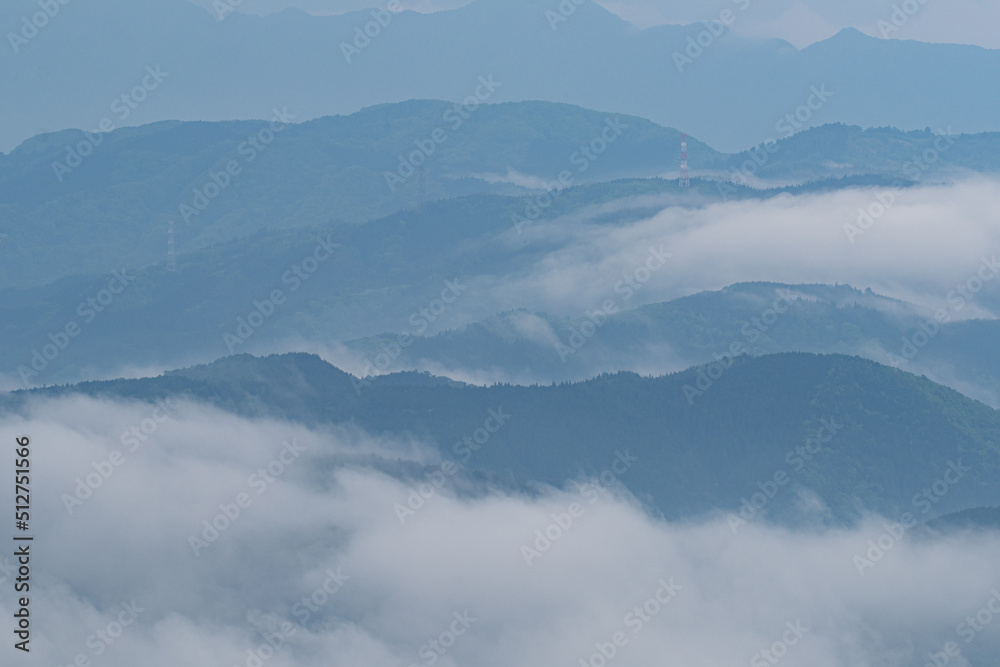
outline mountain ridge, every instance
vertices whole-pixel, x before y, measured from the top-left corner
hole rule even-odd
[[[760,357],[739,357],[717,375],[710,364],[661,377],[641,377],[633,373],[608,374],[580,383],[526,387],[499,385],[484,387],[432,382],[419,375],[358,380],[311,354],[286,354],[257,358],[243,355],[146,379],[96,382],[3,395],[0,406],[15,412],[34,398],[55,398],[81,393],[99,398],[153,401],[168,397],[193,399],[250,418],[287,419],[311,426],[351,424],[375,436],[414,437],[437,447],[442,457],[466,456],[472,470],[511,475],[520,483],[539,482],[561,486],[582,475],[596,474],[625,447],[643,463],[623,480],[637,497],[672,519],[718,512],[738,513],[741,501],[782,470],[792,478],[781,485],[782,498],[768,504],[768,516],[782,523],[802,521],[797,499],[803,492],[822,499],[836,523],[857,521],[871,511],[890,516],[919,507],[910,500],[958,459],[969,471],[933,505],[934,515],[998,502],[994,481],[1000,469],[1000,413],[949,389],[904,372],[850,356],[790,353]],[[470,453],[453,445],[480,426],[490,411],[508,416],[483,449]],[[816,436],[822,444],[816,452],[801,448]],[[693,401],[684,387],[703,389]]]
[[[167,221],[176,220],[180,253],[247,236],[263,228],[321,227],[333,219],[356,223],[376,220],[424,202],[482,193],[534,197],[566,176],[572,186],[625,178],[674,177],[679,165],[680,131],[639,118],[544,102],[486,104],[455,130],[442,118],[454,105],[434,100],[374,106],[360,113],[277,126],[270,144],[259,143],[258,135],[270,137],[272,123],[265,121],[200,122],[169,121],[113,131],[59,182],[52,165],[68,163],[66,138],[74,136],[87,143],[84,133],[37,136],[0,159],[0,231],[9,237],[0,248],[0,287],[50,282],[65,275],[147,265],[162,258]],[[689,159],[694,176],[730,180],[729,184],[696,182],[696,191],[721,200],[752,195],[748,187],[867,175],[904,184],[1000,171],[1000,133],[948,137],[948,150],[926,169],[912,169],[913,159],[943,140],[932,132],[834,125],[811,129],[770,145],[735,155],[723,154],[689,136]],[[615,141],[592,159],[582,150],[606,130]],[[627,125],[618,137],[607,123]]]
[[[0,53],[0,106],[10,118],[33,118],[0,130],[0,151],[44,130],[95,125],[107,111],[107,104],[142,79],[142,67],[162,65],[172,76],[125,120],[130,124],[174,118],[214,120],[260,116],[272,106],[286,104],[304,119],[351,112],[378,103],[428,97],[458,102],[473,91],[477,77],[491,74],[506,82],[493,101],[540,99],[626,113],[681,128],[724,150],[735,151],[773,136],[775,122],[805,103],[812,85],[828,84],[836,95],[808,123],[841,122],[866,126],[893,125],[906,129],[951,123],[959,133],[998,130],[991,112],[998,100],[992,89],[970,95],[972,82],[987,79],[1000,62],[1000,51],[880,39],[847,32],[799,50],[779,40],[745,39],[726,34],[714,39],[682,72],[675,68],[673,54],[686,52],[688,39],[707,29],[702,25],[640,30],[596,5],[583,4],[551,26],[545,5],[474,4],[448,11],[425,14],[406,12],[394,15],[363,48],[353,45],[359,25],[374,19],[369,15],[312,16],[280,13],[262,17],[233,14],[221,21],[186,2],[108,0],[80,9],[70,5],[18,54]],[[900,81],[922,72],[934,81],[932,98],[895,85],[891,95],[871,95],[885,88],[887,71]],[[68,91],[80,102],[74,110],[45,104],[56,91]],[[13,1],[0,16],[15,25],[31,3]],[[156,30],[157,26],[190,36],[182,49]],[[487,24],[487,10],[496,7],[512,18]],[[130,52],[141,65],[114,61],[112,53]],[[742,112],[735,116],[728,111],[735,100],[744,100]],[[877,67],[841,67],[867,60]],[[86,58],[67,59],[67,51],[87,54]],[[427,42],[443,46],[433,53],[423,47]],[[38,91],[36,95],[13,95],[18,89]],[[345,43],[359,52],[345,58]],[[212,58],[213,46],[229,56]],[[101,15],[115,16],[115,21],[100,22]]]

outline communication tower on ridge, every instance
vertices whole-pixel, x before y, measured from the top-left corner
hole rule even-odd
[[[684,188],[690,188],[690,177],[687,159],[688,158],[686,133],[682,133],[681,156],[679,187]]]

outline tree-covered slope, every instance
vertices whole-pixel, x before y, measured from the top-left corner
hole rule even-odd
[[[488,382],[505,380],[521,383],[582,380],[607,372],[630,370],[642,373],[665,373],[712,361],[719,355],[730,355],[735,344],[740,353],[756,355],[786,352],[836,353],[858,356],[930,377],[995,406],[1000,399],[1000,357],[992,343],[1000,333],[1000,323],[994,320],[969,320],[946,323],[924,347],[905,346],[930,316],[919,307],[845,285],[790,285],[770,283],[743,283],[662,303],[646,305],[609,316],[592,329],[594,322],[586,317],[568,318],[518,309],[427,337],[414,337],[406,347],[396,346],[398,335],[386,334],[348,342],[347,347],[359,357],[358,372],[377,373],[396,370],[424,370]]]
[[[178,225],[178,271],[168,272],[164,259],[141,269],[112,255],[96,252],[87,259],[104,263],[106,272],[67,276],[42,286],[0,289],[0,373],[22,382],[20,367],[33,371],[30,384],[77,381],[84,370],[118,374],[124,366],[156,364],[167,367],[214,359],[238,351],[275,351],[274,343],[295,339],[325,344],[411,328],[410,314],[440,295],[445,280],[483,276],[511,276],[527,271],[560,241],[524,243],[516,221],[536,199],[482,194],[425,204],[360,226],[336,221],[313,227],[261,230],[244,238],[193,250],[185,230]],[[551,220],[574,213],[606,227],[643,219],[672,203],[718,201],[713,183],[695,181],[690,192],[679,194],[675,183],[658,179],[632,179],[573,187],[558,194],[547,207],[539,207],[537,220]],[[242,341],[228,346],[223,336],[236,334],[239,319],[250,317],[257,303],[267,301],[276,289],[287,299]],[[469,322],[497,314],[494,304],[467,298],[461,304]],[[57,353],[31,363],[71,323],[82,331]],[[113,294],[104,294],[114,272],[128,267],[129,284]],[[5,258],[23,252],[13,237],[0,245]],[[740,188],[740,197],[773,197],[782,190],[760,192]],[[595,215],[600,204],[627,201]],[[69,273],[75,261],[71,258],[59,260]],[[30,252],[19,257],[22,265],[31,263]],[[16,273],[17,262],[0,266]],[[307,263],[307,278],[295,274]],[[58,243],[44,252],[59,253]],[[101,298],[102,304],[90,305],[88,300]],[[315,252],[327,260],[315,262]],[[48,241],[38,236],[40,248]]]
[[[943,513],[998,502],[996,480],[1000,470],[1000,413],[928,380],[864,360],[836,355],[783,354],[736,360],[730,368],[700,367],[664,377],[643,377],[629,373],[605,375],[583,383],[542,386],[469,386],[416,374],[399,374],[362,382],[311,355],[287,355],[258,358],[243,355],[149,379],[104,382],[15,393],[3,398],[9,410],[32,397],[75,393],[143,400],[182,395],[246,415],[286,418],[314,425],[351,423],[373,434],[412,434],[439,448],[443,457],[457,460],[469,469],[509,475],[521,483],[540,481],[560,485],[581,474],[599,474],[626,452],[636,460],[619,478],[638,497],[672,518],[718,510],[738,513],[742,501],[759,492],[768,494],[764,509],[772,518],[789,521],[804,517],[848,521],[872,510],[895,516],[907,511],[922,519]],[[915,498],[956,466],[962,473],[928,509]],[[476,451],[462,444],[466,436],[483,441]],[[476,430],[487,426],[495,431],[484,442]],[[818,497],[829,511],[816,515]],[[488,421],[492,413],[504,422]]]
[[[904,132],[891,127],[864,128],[842,124],[828,124],[731,156],[729,162],[729,169],[751,173],[762,178],[806,180],[814,178],[857,173],[880,173],[893,176],[905,182],[952,177],[967,171],[994,173],[1000,170],[1000,132],[964,135],[947,126]]]
[[[161,260],[165,255],[168,221],[174,220],[179,253],[194,250],[261,230],[323,225],[332,220],[362,223],[418,204],[423,197],[432,200],[483,192],[526,194],[526,189],[498,180],[517,172],[555,184],[564,173],[564,186],[634,175],[649,176],[677,166],[681,133],[638,118],[549,103],[483,105],[472,113],[438,100],[376,106],[349,116],[327,117],[304,123],[247,121],[229,122],[164,122],[110,132],[68,173],[54,166],[67,163],[67,148],[88,141],[82,132],[72,131],[34,137],[0,160],[0,232],[8,235],[0,250],[0,286],[43,284],[71,274],[106,270],[121,263],[135,268]],[[722,156],[692,137],[689,150],[700,165],[722,166]],[[599,155],[581,150],[603,136],[611,139]]]
[[[413,101],[372,107],[356,113],[297,123],[282,111],[274,121],[163,122],[90,136],[76,130],[35,136],[0,160],[0,287],[40,285],[73,275],[147,266],[165,258],[168,223],[173,219],[178,252],[183,254],[247,236],[259,230],[316,227],[335,221],[361,224],[433,200],[483,193],[522,196],[521,210],[548,186],[598,183],[626,177],[674,176],[680,161],[680,132],[636,117],[544,102],[482,104],[473,112],[456,113],[454,104],[437,101]],[[784,181],[827,180],[790,191],[797,193],[925,179],[931,174],[998,170],[997,134],[961,135],[926,171],[906,166],[937,141],[930,133],[870,130],[839,125],[806,130],[755,156],[765,162],[759,168],[750,153],[728,156],[689,136],[689,161],[696,176],[730,179],[741,170]],[[689,196],[677,201],[691,204],[774,194],[698,181]],[[668,180],[645,186],[649,191],[676,191],[676,183]],[[89,154],[71,159],[83,142]]]

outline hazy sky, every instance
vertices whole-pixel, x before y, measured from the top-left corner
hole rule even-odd
[[[603,0],[600,4],[638,25],[645,26],[668,23],[688,23],[716,19],[722,9],[730,8],[746,19],[734,23],[733,30],[747,35],[784,38],[800,47],[828,37],[845,27],[854,27],[874,36],[883,36],[879,26],[879,20],[891,20],[895,6],[906,4],[899,0]],[[952,0],[948,3],[932,0],[910,0],[920,9],[901,23],[899,30],[887,35],[892,38],[974,44],[990,48],[1000,48],[1000,35],[994,27],[1000,23],[1000,4],[992,0]],[[255,13],[267,13],[294,6],[317,14],[337,14],[372,7],[385,6],[388,0],[244,0],[240,10]],[[454,8],[469,4],[469,0],[403,0],[403,7],[424,12]],[[558,0],[537,0],[537,4],[558,7]],[[211,0],[190,0],[202,6],[211,6]]]

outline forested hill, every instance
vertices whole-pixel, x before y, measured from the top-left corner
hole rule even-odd
[[[773,518],[791,522],[800,517],[798,507],[817,505],[806,499],[823,499],[835,521],[851,520],[870,510],[893,516],[909,511],[919,518],[1000,502],[1000,413],[925,379],[868,361],[844,356],[794,353],[738,358],[729,369],[710,365],[655,379],[622,372],[579,383],[544,386],[471,386],[415,372],[359,380],[310,355],[294,354],[258,358],[243,355],[149,379],[90,383],[7,394],[2,404],[13,410],[28,398],[73,393],[150,401],[167,396],[185,396],[245,415],[285,418],[313,425],[353,423],[373,434],[412,434],[440,448],[443,457],[458,459],[468,469],[508,475],[523,483],[538,481],[560,485],[581,474],[597,474],[611,466],[618,452],[628,451],[638,462],[619,478],[637,497],[670,517],[686,517],[713,510],[734,511],[757,491],[775,491],[763,510]],[[914,499],[956,465],[963,467],[959,480],[931,505]],[[486,425],[492,412],[504,422],[477,451],[454,446]],[[827,441],[821,447],[808,440],[818,435]]]

